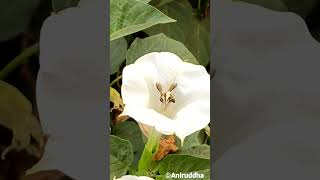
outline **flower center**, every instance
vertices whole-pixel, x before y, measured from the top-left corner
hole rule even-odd
[[[163,92],[162,85],[160,83],[156,83],[156,87],[160,94],[160,99],[159,99],[163,106],[162,111],[163,112],[165,112],[166,111],[169,104],[171,103],[175,103],[175,99],[172,94],[172,91],[177,87],[177,83],[174,83],[169,86],[169,89],[165,92]]]

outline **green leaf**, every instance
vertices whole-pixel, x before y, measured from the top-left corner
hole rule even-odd
[[[171,2],[175,0],[153,0],[149,3],[152,5],[156,7],[159,7],[163,5]]]
[[[58,12],[64,9],[71,7],[76,7],[78,5],[79,1],[80,0],[52,0],[52,8],[54,12]]]
[[[0,25],[1,29],[0,36],[0,42],[8,40],[12,38],[20,33],[24,32],[28,26],[34,13],[40,2],[40,0],[26,0],[28,1],[20,0],[12,0],[8,1],[4,0],[0,2]]]
[[[135,122],[131,121],[126,121],[115,125],[112,129],[112,134],[127,140],[129,140],[132,145],[133,149],[134,154],[135,152],[134,160],[134,164],[137,165],[138,161],[139,160],[142,153],[144,147],[144,143],[142,138],[142,134],[139,127]]]
[[[186,47],[187,46],[197,59],[201,65],[206,66],[210,61],[210,52],[211,54],[210,47],[210,19],[208,18],[201,20],[196,19],[198,18],[193,17],[192,24],[192,30],[187,39],[185,43]]]
[[[113,179],[116,175],[116,177],[120,177],[126,174],[129,168],[133,161],[133,151],[131,143],[127,140],[125,140],[116,136],[111,135],[110,138],[110,178]]]
[[[110,102],[114,103],[114,105],[113,109],[119,109],[119,110],[123,108],[124,106],[124,104],[121,97],[120,93],[115,89],[111,87],[110,88]]]
[[[183,149],[188,148],[193,146],[197,146],[203,144],[204,140],[204,133],[201,129],[200,131],[198,131],[186,137],[184,141],[183,145],[181,148],[181,143],[179,138],[177,138],[177,140],[176,144],[178,145],[179,149]]]
[[[161,34],[163,33],[156,35],[142,39],[136,38],[134,42],[133,42],[128,50],[126,58],[126,65],[134,63],[137,59],[146,54],[152,52],[170,52],[174,53],[178,56],[183,60],[191,63],[198,64],[198,62],[191,52],[186,48],[184,44],[178,41],[169,38],[163,34]]]
[[[160,4],[158,8],[161,11],[165,14],[177,20],[177,22],[176,23],[166,24],[162,24],[154,26],[145,30],[146,33],[150,35],[154,35],[159,33],[163,33],[170,38],[174,39],[181,42],[185,42],[188,37],[192,31],[192,12],[193,10],[190,3],[186,0],[176,0],[169,3],[163,4],[165,5]]]
[[[140,1],[136,0],[110,0],[110,11],[111,9],[110,18],[110,39],[111,41],[130,34],[137,32],[157,24],[161,24],[166,23],[175,22],[175,20],[167,16],[157,9],[152,6]]]
[[[136,123],[132,121],[125,121],[114,126],[112,130],[112,134],[126,140],[129,140],[132,145],[134,153],[140,150],[143,150],[144,146],[144,144],[142,140],[142,134],[137,123]]]
[[[148,3],[152,0],[138,0],[145,3]]]
[[[110,42],[110,59],[111,57],[110,66],[110,75],[116,73],[119,69],[121,65],[124,61],[126,56],[127,48],[127,42],[124,37]]]
[[[30,102],[19,92],[19,90],[3,81],[0,81],[0,125],[12,131],[13,137],[11,141],[11,145],[4,150],[1,154],[3,159],[7,153],[13,150],[18,152],[24,150],[30,155],[38,158],[41,156],[42,150],[44,146],[44,135],[41,128],[40,124],[38,120],[32,113],[32,106]]]
[[[176,0],[159,7],[159,11],[160,10],[167,15],[177,20],[177,23],[171,24],[163,24],[154,26],[145,30],[146,34],[152,35],[160,33],[165,33],[168,37],[184,43],[188,49],[192,52],[200,64],[205,66],[209,63],[210,59],[210,18],[200,20],[196,17],[191,14],[193,10],[188,0]]]
[[[118,178],[124,176],[128,172],[129,168],[129,167],[117,159],[117,158],[112,155],[110,155],[110,179],[114,179],[112,178],[116,177]]]
[[[210,146],[208,145],[198,145],[196,146],[190,146],[182,149],[177,152],[177,154],[185,154],[190,155],[201,158],[210,159]]]
[[[163,159],[160,163],[159,171],[160,175],[164,175],[167,173],[184,173],[195,172],[202,173],[206,172],[206,174],[205,178],[203,179],[210,179],[209,174],[207,172],[210,168],[210,160],[208,159],[200,158],[189,155],[170,154],[164,159]]]

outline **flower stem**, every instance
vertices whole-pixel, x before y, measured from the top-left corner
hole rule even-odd
[[[151,130],[150,128],[148,140],[146,144],[141,157],[138,164],[138,170],[137,175],[142,176],[147,176],[151,166],[153,162],[152,158],[156,152],[157,152],[161,136],[161,133],[157,132],[153,127]]]
[[[0,71],[0,79],[4,79],[13,71],[19,66],[28,62],[29,58],[30,57],[38,52],[39,48],[39,45],[37,44],[34,45],[26,49],[20,54],[15,58]]]
[[[122,79],[122,75],[119,76],[110,83],[110,87],[114,85],[115,83],[121,79]]]

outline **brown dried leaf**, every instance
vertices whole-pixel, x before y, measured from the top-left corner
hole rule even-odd
[[[176,136],[172,135],[165,138],[161,138],[158,149],[157,153],[154,155],[153,160],[158,161],[164,158],[167,154],[176,152],[178,149],[178,148],[175,142],[175,137]]]

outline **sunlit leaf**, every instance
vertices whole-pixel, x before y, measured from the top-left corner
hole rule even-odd
[[[122,109],[124,106],[121,96],[118,92],[118,91],[111,87],[110,88],[110,101],[115,104],[114,105],[113,109],[115,109],[122,110]]]
[[[152,6],[140,1],[136,0],[110,0],[110,11],[111,9],[110,18],[110,39],[111,41],[118,38],[134,33],[152,26],[157,24],[161,24],[166,23],[175,22],[175,20],[167,16],[157,9]]]
[[[170,52],[174,53],[180,57],[184,61],[196,64],[198,64],[198,62],[191,52],[186,48],[184,44],[178,41],[169,38],[163,34],[160,34],[142,39],[137,38],[131,45],[127,53],[126,64],[130,64],[135,62],[138,58],[148,53],[153,52]]]
[[[1,154],[1,158],[5,158],[6,154],[11,151],[20,151],[25,150],[31,155],[35,157],[41,157],[42,149],[44,145],[44,135],[41,128],[38,120],[32,113],[32,106],[30,102],[14,87],[0,80],[0,117],[0,125],[12,131],[13,135],[10,146],[5,149]]]

